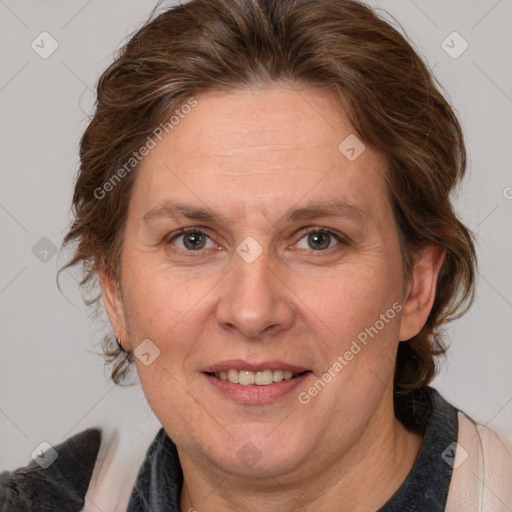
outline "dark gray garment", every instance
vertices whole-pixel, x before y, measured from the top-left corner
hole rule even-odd
[[[378,512],[441,512],[445,510],[452,469],[450,462],[454,460],[455,450],[449,446],[457,440],[458,424],[457,409],[444,400],[434,388],[425,387],[407,395],[395,397],[395,413],[402,423],[410,430],[423,433],[424,438],[421,448],[412,470],[402,485],[392,497]],[[180,512],[179,505],[183,476],[177,451],[175,445],[162,428],[157,434],[149,449],[139,472],[130,500],[127,512]],[[341,502],[339,511],[345,510]]]
[[[40,463],[34,460],[28,465],[11,472],[7,471],[0,473],[0,512],[82,512],[85,502],[85,497],[93,472],[101,441],[101,430],[94,428],[89,428],[67,439],[62,443],[35,455]],[[55,460],[48,458],[55,455],[55,451],[58,456]],[[45,463],[46,458],[51,464]]]

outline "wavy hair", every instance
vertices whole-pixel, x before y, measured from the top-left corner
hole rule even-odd
[[[472,234],[457,218],[449,197],[466,172],[466,153],[462,131],[455,113],[441,92],[441,86],[403,34],[365,5],[353,0],[193,0],[158,12],[161,6],[155,8],[146,22],[118,52],[98,81],[96,109],[80,141],[80,165],[73,196],[73,221],[63,243],[74,245],[73,257],[61,271],[73,265],[82,265],[82,287],[95,287],[100,268],[117,281],[128,205],[138,166],[123,175],[103,198],[98,196],[134,155],[155,134],[154,130],[169,119],[169,115],[195,95],[212,90],[226,90],[278,82],[327,88],[336,92],[359,138],[385,158],[388,189],[401,239],[404,268],[409,270],[415,251],[429,243],[445,249],[445,259],[438,278],[435,301],[424,328],[411,340],[399,343],[394,380],[396,393],[404,393],[429,384],[435,375],[437,357],[446,353],[443,325],[465,312],[473,300],[476,260]],[[111,333],[104,338],[103,348],[107,363],[112,365],[111,377],[116,384],[122,384],[133,362],[132,354],[120,351]],[[98,292],[88,304],[100,303]]]

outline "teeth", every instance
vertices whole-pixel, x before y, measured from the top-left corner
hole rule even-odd
[[[243,371],[239,371],[239,384],[244,385],[253,385],[255,382],[254,376],[254,372],[250,371],[245,371],[241,370]]]
[[[255,373],[254,382],[256,385],[267,385],[272,383],[273,381],[273,374],[272,370],[267,370],[263,371],[260,371]]]
[[[279,382],[283,380],[284,376],[284,371],[282,370],[274,370],[272,373],[273,382]]]
[[[286,371],[281,369],[274,370],[270,369],[256,372],[247,370],[242,370],[230,369],[227,371],[214,372],[216,377],[224,381],[228,381],[232,383],[243,385],[262,385],[262,386],[280,382],[284,380],[288,380],[298,375],[290,371]]]
[[[232,383],[239,383],[239,373],[237,370],[231,369],[227,372],[227,379]]]

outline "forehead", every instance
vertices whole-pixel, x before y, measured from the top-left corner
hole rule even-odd
[[[240,90],[229,92],[215,91],[194,96],[197,104],[185,114],[181,113],[179,121],[146,156],[140,165],[134,195],[146,211],[168,201],[170,197],[184,196],[212,209],[227,208],[229,204],[244,203],[244,210],[253,208],[259,211],[269,211],[284,206],[311,201],[316,203],[341,199],[370,213],[374,212],[379,202],[387,203],[383,160],[359,140],[338,99],[333,92],[314,88],[295,89],[275,86],[262,89]]]

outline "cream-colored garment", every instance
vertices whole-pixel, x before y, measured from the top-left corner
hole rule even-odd
[[[102,427],[102,440],[90,483],[85,498],[85,505],[82,512],[126,512],[130,497],[137,478],[138,472],[145,458],[147,450],[157,433],[153,431],[142,433],[126,427],[121,431],[117,428]]]
[[[459,428],[452,475],[446,508],[446,512],[512,512],[512,440],[509,436],[499,435],[494,431],[474,421],[463,413],[458,412]]]

